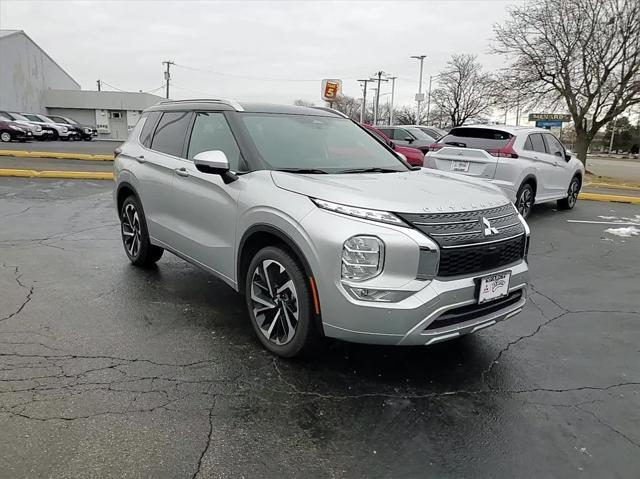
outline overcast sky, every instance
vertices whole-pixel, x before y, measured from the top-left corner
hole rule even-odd
[[[320,103],[320,79],[325,78],[343,78],[345,94],[361,97],[361,90],[356,80],[382,70],[396,76],[396,103],[411,103],[418,84],[418,61],[410,59],[411,55],[426,54],[424,77],[426,90],[429,76],[439,73],[452,53],[474,53],[488,69],[500,68],[502,59],[488,53],[493,24],[507,18],[507,6],[523,0],[453,0],[318,2],[312,1],[282,2],[260,1],[80,1],[33,1],[1,0],[0,5],[0,28],[23,30],[86,89],[95,89],[98,78],[115,87],[131,91],[156,89],[164,83],[162,61],[168,59],[177,62],[172,71],[172,98],[218,96],[246,100],[290,103],[297,98]],[[382,92],[390,92],[390,86],[385,85]]]

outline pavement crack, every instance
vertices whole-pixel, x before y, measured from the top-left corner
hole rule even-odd
[[[597,422],[606,427],[623,438],[631,444],[639,448],[640,448],[640,444],[618,429],[614,427],[602,419],[597,415],[591,411],[583,408],[578,405],[574,405],[575,408],[588,414],[594,418]]]
[[[213,433],[213,412],[215,405],[215,397],[214,395],[213,402],[208,412],[208,422],[209,424],[206,444],[203,450],[198,459],[196,471],[195,471],[191,479],[195,479],[199,476],[201,469],[203,460],[207,453],[211,445]]]
[[[8,267],[14,269],[14,278],[17,284],[23,289],[27,290],[27,294],[24,300],[18,308],[7,316],[0,318],[0,322],[8,320],[16,316],[22,312],[22,311],[31,300],[34,292],[34,286],[27,287],[21,280],[22,275],[19,270],[19,266],[8,266],[3,263],[2,266],[6,268]]]

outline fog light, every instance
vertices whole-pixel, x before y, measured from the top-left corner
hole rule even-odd
[[[410,296],[413,292],[409,291],[401,291],[387,290],[364,288],[356,287],[345,285],[345,288],[353,298],[361,301],[384,302],[395,302],[400,301]]]
[[[379,275],[382,269],[384,258],[384,244],[380,239],[370,236],[355,236],[344,242],[342,256],[342,277],[346,279],[357,281],[363,281]]]

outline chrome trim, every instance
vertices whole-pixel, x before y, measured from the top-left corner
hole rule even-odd
[[[424,233],[430,235],[428,236],[439,237],[463,236],[470,234],[479,234],[483,232],[480,230],[466,230],[468,231],[464,231],[455,233]]]
[[[443,246],[442,249],[454,249],[467,247],[476,246],[495,243],[506,241],[517,238],[524,235],[521,232],[520,234],[500,239],[491,241],[475,243],[461,245],[449,246]]]

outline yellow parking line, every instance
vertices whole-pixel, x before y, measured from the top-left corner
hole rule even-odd
[[[101,154],[68,153],[66,152],[46,152],[34,151],[12,150],[0,150],[0,156],[5,156],[25,158],[43,158],[64,159],[77,160],[100,161],[113,161],[113,155]]]
[[[602,194],[590,193],[579,193],[579,199],[596,201],[613,202],[617,202],[635,204],[640,204],[640,197],[625,196],[619,195]]]
[[[40,178],[74,179],[101,180],[113,180],[113,172],[89,172],[67,171],[40,171],[25,169],[0,169],[0,177],[17,177]]]

